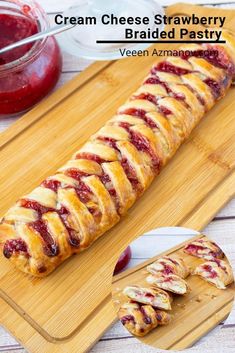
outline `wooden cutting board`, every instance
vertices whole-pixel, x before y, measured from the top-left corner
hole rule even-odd
[[[232,309],[234,298],[235,288],[234,284],[228,286],[226,290],[221,290],[209,284],[197,276],[190,275],[186,280],[191,289],[190,293],[184,296],[175,296],[172,305],[172,310],[168,312],[172,315],[172,319],[169,325],[165,326],[160,326],[149,333],[145,337],[141,338],[141,342],[148,344],[156,348],[175,350],[180,350],[188,348],[196,341],[217,325],[228,316]],[[198,265],[206,261],[186,254],[182,251],[185,245],[195,239],[206,238],[201,235],[193,238],[157,256],[146,261],[141,264],[114,277],[113,284],[113,302],[117,312],[120,307],[120,305],[127,301],[127,298],[122,292],[125,287],[131,285],[149,286],[146,280],[148,273],[145,267],[164,255],[174,256],[183,258],[186,264],[191,270],[195,269]]]
[[[205,118],[146,193],[117,226],[97,241],[89,250],[67,261],[46,279],[33,279],[17,271],[4,258],[0,258],[0,323],[7,329],[32,353],[40,352],[83,352],[89,349],[115,320],[115,314],[110,300],[111,282],[113,269],[120,253],[134,238],[150,229],[162,226],[183,226],[199,229],[203,228],[233,195],[235,181],[234,168],[235,143],[234,138],[234,109],[235,89],[231,89],[227,95]],[[87,138],[99,128],[114,114],[116,110],[139,85],[157,57],[136,57],[110,62],[100,62],[93,65],[45,100],[0,136],[0,154],[1,170],[0,181],[1,203],[1,215],[23,194],[28,192],[47,176],[54,172],[60,166],[82,145]],[[210,14],[227,16],[226,27],[232,29],[235,24],[235,12],[196,7],[184,4],[178,4],[167,9],[168,14],[188,14],[195,13],[202,15]],[[156,44],[157,49],[171,49],[170,45]]]

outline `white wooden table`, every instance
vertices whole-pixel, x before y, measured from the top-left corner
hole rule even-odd
[[[204,233],[214,239],[222,248],[225,251],[231,262],[235,272],[235,198],[219,213],[205,229]],[[183,352],[198,353],[219,353],[223,351],[225,353],[235,353],[235,306],[234,309],[225,323],[220,325],[195,344],[190,350],[186,350]],[[156,353],[156,350],[144,345],[127,333],[119,322],[106,332],[106,333],[94,347],[90,352],[94,353]],[[136,241],[132,247],[133,253],[133,257],[130,266],[132,266],[147,259],[168,248],[182,242],[187,239],[187,236],[173,236],[161,237],[161,242],[158,241],[158,249],[155,248],[156,243],[153,234],[147,235],[143,245],[143,238]],[[71,56],[63,52],[64,62],[62,76],[58,85],[59,86],[86,68],[91,62]],[[4,329],[0,327],[0,352],[17,352],[24,353],[26,352]],[[47,12],[50,18],[53,19],[53,15],[63,10],[77,0],[70,0],[63,1],[53,0],[37,0]],[[185,2],[203,4],[209,6],[215,6],[230,9],[235,8],[235,1],[225,0],[218,1],[214,0],[197,0],[193,1],[183,1]],[[4,130],[14,122],[17,118],[0,119],[0,131]],[[176,3],[172,0],[162,0],[161,3],[165,5]],[[143,246],[145,249],[145,257],[143,258],[142,252]],[[78,346],[78,353],[80,352]]]

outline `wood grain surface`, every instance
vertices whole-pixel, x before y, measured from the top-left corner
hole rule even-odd
[[[109,333],[107,333],[103,340],[92,350],[95,352],[104,352],[118,351],[119,348],[121,349],[125,347],[130,349],[129,344],[124,343],[127,338],[127,342],[133,341],[128,337],[122,339],[123,346],[118,347],[118,337],[122,336],[121,328],[115,329]],[[62,78],[61,83],[72,77],[75,73],[79,71],[84,69],[89,63],[89,62],[82,60],[77,59],[64,54],[65,60],[64,72]],[[216,224],[217,229],[220,223],[223,230],[227,229],[224,225],[225,223],[223,219],[227,217],[230,225],[229,218],[233,217],[235,213],[234,210],[234,203],[233,203],[228,207],[224,211],[220,213],[216,220]],[[12,346],[13,349],[19,349],[19,345],[18,345],[12,340],[8,338],[10,337],[3,332],[2,337],[3,337],[0,349],[10,350]],[[6,119],[2,121],[0,125],[3,131],[7,125],[8,127],[11,122],[17,120],[15,119]],[[145,348],[140,348],[138,342],[133,344],[132,351],[140,352],[145,351]],[[44,5],[48,7],[49,6],[54,6],[53,8],[57,10],[55,6],[59,6],[58,2],[52,5],[53,1],[47,1]],[[211,216],[203,215],[203,221],[205,225],[209,220]],[[231,193],[231,187],[229,184],[226,190],[229,189]],[[9,346],[4,344],[4,342],[8,342]],[[117,338],[117,342],[115,344],[115,337]],[[228,331],[229,330],[232,329],[231,327],[228,327]],[[20,129],[21,122],[18,127]],[[215,226],[215,222],[211,224]],[[95,327],[95,319],[94,321],[94,329]],[[88,331],[84,331],[89,335]],[[30,337],[30,333],[29,331],[28,337]],[[76,353],[79,351],[75,349]],[[65,159],[65,156],[61,157]],[[227,200],[223,200],[223,204],[224,202]],[[223,234],[220,234],[221,238]],[[111,340],[113,342],[110,344]],[[194,221],[197,222],[197,219]],[[19,193],[22,194],[22,192]]]

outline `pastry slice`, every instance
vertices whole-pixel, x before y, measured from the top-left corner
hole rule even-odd
[[[190,255],[208,260],[219,259],[223,259],[224,255],[223,251],[213,242],[205,238],[201,239],[198,239],[188,244],[184,247],[184,252]]]
[[[130,299],[143,304],[148,304],[160,309],[169,310],[171,310],[171,305],[172,297],[166,292],[160,289],[156,288],[145,288],[137,286],[129,286],[124,289],[123,294],[124,294]]]
[[[220,289],[226,289],[226,287],[234,281],[232,269],[229,263],[223,260],[217,259],[216,259],[209,261],[205,262],[197,267],[194,272],[195,275],[199,275],[201,278]]]
[[[163,257],[158,259],[153,263],[151,265],[147,266],[147,271],[154,275],[159,273],[160,272],[165,275],[173,274],[177,275],[183,279],[187,277],[190,273],[189,269],[182,258],[178,258],[166,256]]]
[[[144,305],[139,303],[133,302],[128,302],[123,304],[120,308],[118,312],[118,316],[120,320],[127,330],[132,334],[136,336],[144,336],[159,325],[166,325],[171,321],[171,316],[167,312],[153,308],[151,305]]]
[[[177,294],[182,295],[187,294],[190,290],[190,289],[186,281],[180,277],[176,275],[172,274],[168,275],[165,275],[160,272],[157,274],[153,275],[149,275],[146,279],[146,281],[152,285],[156,286],[158,288]]]

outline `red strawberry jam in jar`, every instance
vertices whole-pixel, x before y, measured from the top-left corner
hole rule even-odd
[[[48,37],[48,38],[26,45],[17,48],[7,52],[0,54],[0,117],[4,117],[27,111],[49,93],[55,86],[60,76],[62,65],[62,60],[59,47],[54,37]],[[49,27],[47,16],[40,6],[35,1],[29,0],[0,0],[0,48],[1,48],[32,35],[45,30]]]

